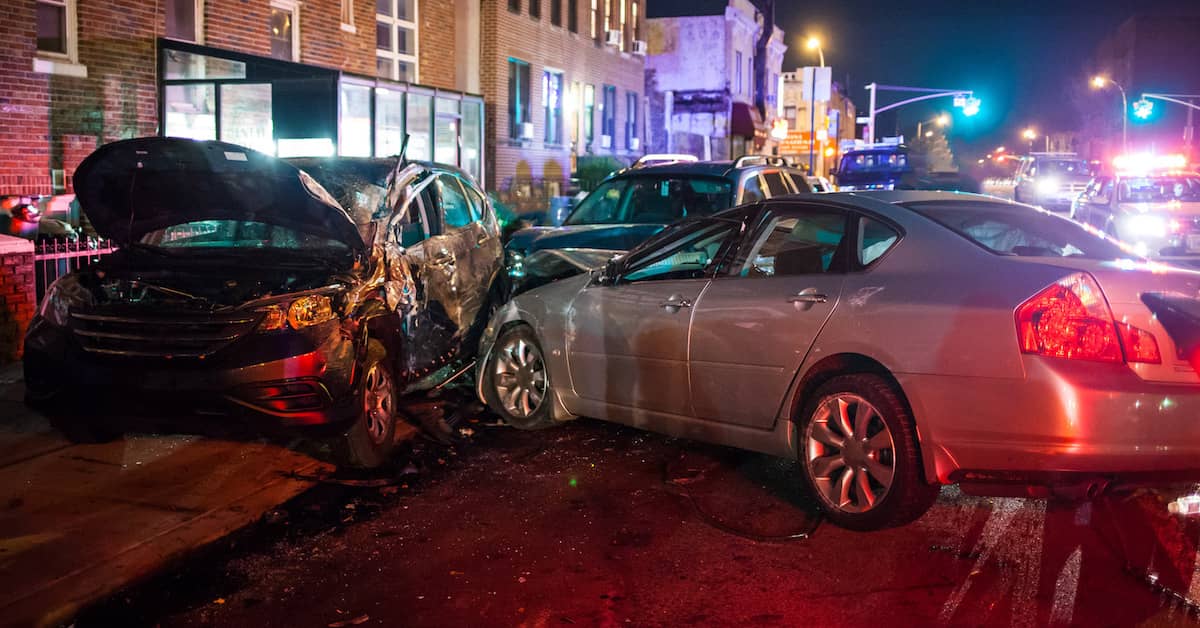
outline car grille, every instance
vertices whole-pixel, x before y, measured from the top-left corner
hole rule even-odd
[[[1073,182],[1067,184],[1063,186],[1063,191],[1068,192],[1074,194],[1082,193],[1086,188],[1088,184],[1086,183]]]
[[[258,313],[236,312],[223,314],[195,313],[164,315],[151,315],[114,312],[72,312],[73,330],[84,350],[91,353],[118,356],[154,358],[204,358],[216,352],[252,330],[258,322]]]

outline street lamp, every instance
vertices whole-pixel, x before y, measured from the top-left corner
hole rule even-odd
[[[933,132],[931,131],[923,132],[924,125],[931,124],[935,124],[940,128],[945,128],[950,124],[951,120],[950,115],[943,113],[929,120],[918,122],[917,133],[917,137],[931,137]]]
[[[819,58],[820,67],[825,67],[825,60],[823,54],[822,44],[820,39],[815,36],[810,36],[806,42],[806,48],[810,50],[816,50]]]
[[[1039,136],[1037,132],[1034,128],[1030,127],[1025,129],[1022,133],[1023,138],[1028,141],[1029,145],[1029,152],[1033,153],[1033,144],[1034,140]]]
[[[900,86],[872,83],[865,86],[869,93],[869,105],[866,123],[867,143],[875,143],[875,121],[878,114],[917,102],[936,98],[951,97],[954,102],[954,107],[959,108],[965,116],[972,116],[978,114],[981,106],[981,101],[973,96],[973,92],[969,90],[953,90]],[[911,92],[922,93],[923,95],[906,99],[881,107],[877,106],[877,91]]]
[[[1121,121],[1122,119],[1122,152],[1127,153],[1127,139],[1128,117],[1127,113],[1129,108],[1125,89],[1120,84],[1108,77],[1101,75],[1097,75],[1092,78],[1091,84],[1094,89],[1102,89],[1108,85],[1113,85],[1120,91],[1122,98]]]

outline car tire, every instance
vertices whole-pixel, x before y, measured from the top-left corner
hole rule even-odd
[[[842,527],[855,530],[874,530],[905,525],[922,516],[937,499],[940,487],[925,480],[914,419],[895,387],[882,377],[870,373],[834,377],[819,387],[804,406],[798,427],[799,461],[807,484],[829,520]]]
[[[541,346],[531,328],[523,324],[504,330],[494,343],[485,366],[484,395],[489,407],[504,421],[511,426],[523,430],[544,429],[555,425],[552,412],[553,390]]]
[[[124,433],[102,417],[91,416],[81,408],[56,396],[40,395],[27,392],[25,398],[26,405],[46,417],[52,427],[58,431],[70,442],[76,444],[95,444],[111,442],[120,439]]]
[[[378,468],[388,462],[395,448],[396,427],[400,417],[397,406],[399,391],[392,371],[383,359],[370,361],[363,370],[363,377],[356,395],[359,413],[354,422],[340,440],[339,462],[348,466],[367,469]]]

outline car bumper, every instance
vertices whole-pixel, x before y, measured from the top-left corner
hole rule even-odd
[[[226,419],[268,431],[278,428],[301,428],[315,431],[336,430],[353,420],[357,414],[352,380],[354,376],[352,343],[333,332],[319,343],[296,337],[276,343],[256,343],[250,351],[229,347],[228,355],[209,361],[160,360],[156,361],[101,357],[84,351],[74,340],[70,332],[37,319],[26,339],[24,364],[27,387],[88,410],[88,415],[110,416],[167,415],[171,421],[213,423]]]
[[[942,482],[993,481],[1053,483],[1093,476],[1112,482],[1145,484],[1200,478],[1200,386],[1145,383],[1126,366],[1061,360],[1026,356],[1024,380],[922,375],[897,376],[913,407],[921,437],[927,473]]]

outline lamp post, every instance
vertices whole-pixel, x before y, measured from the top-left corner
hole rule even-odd
[[[1094,89],[1102,89],[1110,84],[1114,86],[1120,91],[1122,98],[1121,121],[1122,119],[1122,152],[1126,154],[1128,149],[1127,142],[1128,114],[1128,103],[1125,89],[1120,84],[1108,77],[1101,75],[1093,76],[1091,83]]]
[[[811,85],[809,86],[810,96],[810,144],[808,174],[815,175],[815,146],[816,142],[815,117],[816,73],[813,71]],[[825,61],[820,39],[815,36],[810,36],[806,42],[806,48],[817,51],[821,69],[825,67]]]
[[[875,117],[880,113],[913,103],[936,98],[951,97],[955,99],[955,106],[962,109],[963,115],[968,116],[976,115],[979,111],[981,104],[980,100],[974,97],[972,90],[951,90],[885,85],[872,83],[865,86],[869,93],[869,109],[867,125],[867,142],[873,144],[875,140]],[[880,107],[876,106],[876,91],[920,92],[925,94]]]
[[[1029,145],[1029,152],[1032,153],[1033,151],[1033,143],[1038,135],[1037,131],[1034,128],[1030,127],[1025,129],[1022,133],[1023,138],[1028,141]]]

